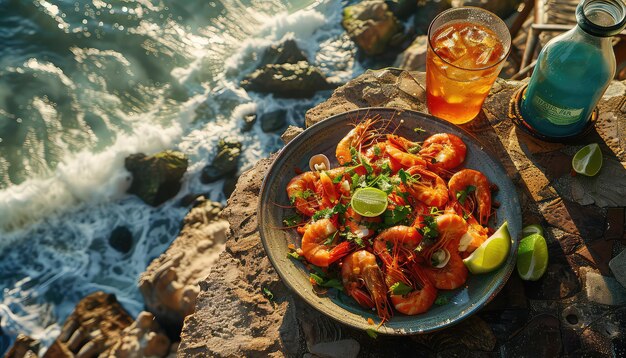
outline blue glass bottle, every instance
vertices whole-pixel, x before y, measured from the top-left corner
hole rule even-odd
[[[535,130],[545,136],[555,138],[571,137],[580,133],[587,127],[592,112],[615,75],[616,63],[612,48],[611,37],[621,32],[626,24],[626,5],[620,0],[584,0],[577,6],[576,15],[578,25],[571,30],[549,41],[539,54],[536,66],[521,104],[520,110],[525,122]]]

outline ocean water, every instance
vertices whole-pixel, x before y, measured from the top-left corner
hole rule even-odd
[[[279,99],[243,90],[238,85],[241,79],[255,68],[264,49],[292,37],[314,65],[318,66],[330,80],[342,83],[364,71],[355,58],[356,49],[341,27],[342,1],[237,0],[209,1],[147,0],[130,1],[110,0],[0,0],[0,355],[19,332],[41,340],[47,347],[60,332],[60,325],[81,298],[97,289],[113,293],[133,316],[144,307],[136,281],[152,259],[162,253],[175,238],[188,208],[177,204],[188,193],[207,193],[212,200],[225,202],[221,181],[205,186],[199,182],[200,170],[215,157],[217,141],[224,135],[236,135],[243,145],[240,172],[251,167],[256,161],[281,147],[280,133],[263,133],[258,120],[251,132],[241,133],[243,115],[286,109],[289,124],[303,126],[305,111],[329,96],[330,92],[321,92],[306,100]],[[129,179],[122,162],[127,155],[139,152],[150,154],[165,149],[179,149],[190,157],[190,167],[179,195],[156,209],[125,193]],[[116,226],[126,226],[133,234],[134,244],[128,255],[114,251],[107,242],[111,231]]]

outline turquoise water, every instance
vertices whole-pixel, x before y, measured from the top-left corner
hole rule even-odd
[[[330,96],[324,91],[307,100],[278,99],[241,89],[238,82],[255,68],[264,49],[292,37],[307,56],[331,81],[344,82],[363,71],[355,59],[356,48],[340,25],[342,5],[340,1],[236,0],[212,1],[142,0],[136,1],[90,0],[0,0],[0,183],[0,355],[6,343],[22,332],[42,340],[45,347],[59,334],[60,324],[84,295],[100,289],[114,294],[133,316],[144,306],[135,283],[150,261],[164,251],[177,234],[188,208],[176,204],[188,193],[204,193],[212,200],[225,202],[221,180],[205,186],[199,180],[201,169],[214,158],[219,137],[234,134],[242,143],[241,172],[251,167],[256,161],[281,147],[280,133],[263,133],[258,120],[251,132],[240,131],[242,116],[286,109],[288,124],[303,126],[305,111]],[[178,149],[190,157],[190,167],[179,195],[156,209],[148,206],[136,198],[125,194],[127,173],[123,166],[124,157],[135,152],[153,153],[165,149]],[[110,231],[120,225],[130,229],[135,244],[127,255],[115,251],[107,244]]]
[[[538,59],[536,70],[526,92],[525,99],[521,107],[521,111],[524,118],[529,124],[543,134],[554,137],[564,137],[579,133],[584,129],[595,105],[601,97],[613,75],[602,54],[597,48],[584,43],[574,42],[560,42],[552,45],[547,52],[542,52]]]

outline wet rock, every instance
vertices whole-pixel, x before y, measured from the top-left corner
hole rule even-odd
[[[260,67],[269,64],[282,64],[289,63],[294,64],[300,61],[307,61],[307,59],[303,52],[299,49],[294,39],[288,39],[279,44],[270,46],[266,49],[260,62]]]
[[[562,350],[562,346],[559,321],[556,317],[548,315],[539,315],[531,320],[524,329],[509,341],[504,344],[501,351],[504,356],[537,357],[555,357],[559,356]]]
[[[417,2],[419,1],[413,0],[386,0],[385,2],[392,13],[399,19],[405,20],[406,19],[413,15],[417,7]]]
[[[287,119],[286,118],[287,111],[282,109],[266,113],[261,117],[261,127],[264,132],[273,132],[283,128],[286,124]]]
[[[304,131],[302,128],[290,125],[281,136],[281,140],[286,144],[290,142],[292,140],[298,135]]]
[[[114,228],[110,235],[109,240],[109,245],[116,250],[124,254],[129,252],[133,245],[133,238],[132,234],[129,229],[124,226],[119,226]]]
[[[513,14],[518,8],[523,1],[521,0],[500,0],[496,1],[490,0],[452,0],[452,7],[470,6],[479,7],[492,12],[499,16],[500,18],[505,19]]]
[[[624,287],[626,287],[626,249],[616,256],[609,262],[609,266],[611,271],[619,283]]]
[[[394,64],[394,67],[398,67],[406,70],[417,71],[425,71],[426,63],[426,55],[428,47],[428,37],[425,35],[421,35],[416,38],[411,45],[398,56]]]
[[[391,11],[389,11],[387,4],[381,1],[365,1],[358,4],[348,6],[344,8],[342,24],[349,35],[362,51],[369,55],[375,55],[382,54],[386,49],[393,36],[401,30],[401,25]]]
[[[332,88],[333,86],[327,82],[325,76],[316,68],[305,61],[301,61],[293,64],[266,65],[249,75],[241,82],[241,86],[245,89],[249,91],[264,93],[273,93],[276,97],[293,98],[307,98],[311,97],[318,91]]]
[[[225,137],[220,140],[217,147],[217,154],[209,165],[205,166],[202,171],[200,181],[205,184],[217,181],[227,175],[233,174],[237,171],[240,157],[242,144],[234,137]]]
[[[180,188],[180,181],[188,166],[188,160],[183,153],[174,151],[164,151],[151,156],[147,156],[143,153],[130,155],[125,161],[125,168],[132,174],[133,178],[132,184],[127,193],[136,195],[149,205],[157,206],[176,195]]]
[[[131,325],[133,320],[117,301],[115,295],[99,292],[95,292],[82,299],[76,306],[74,310],[66,320],[59,336],[51,347],[44,355],[45,358],[69,357],[83,357],[108,356],[114,344],[118,342],[124,329]]]
[[[257,116],[254,112],[253,114],[248,114],[243,116],[242,120],[243,122],[242,126],[242,130],[243,132],[247,132],[251,130],[256,122],[257,118]]]
[[[154,318],[152,314],[148,312],[141,312],[133,323],[122,331],[120,340],[115,344],[111,350],[110,357],[121,358],[148,357],[166,357],[170,349],[170,341]]]
[[[181,232],[164,254],[152,261],[139,280],[139,287],[144,299],[146,309],[153,314],[161,325],[172,338],[178,336],[185,316],[193,312],[197,295],[199,291],[198,282],[206,277],[217,257],[224,247],[229,224],[225,221],[217,218],[222,208],[220,204],[205,200],[190,211],[184,219]]]
[[[19,334],[16,339],[12,347],[8,350],[4,356],[4,358],[36,358],[40,347],[40,342],[37,340],[23,334]]]
[[[613,306],[626,304],[626,288],[620,285],[618,281],[611,277],[603,276],[597,273],[587,269],[583,269],[585,280],[585,292],[588,300],[594,302],[601,304]]]
[[[418,35],[427,35],[429,26],[433,19],[440,13],[450,8],[451,7],[450,0],[431,0],[427,1],[423,0],[419,0],[418,3],[417,8],[415,12],[414,23],[415,30]]]

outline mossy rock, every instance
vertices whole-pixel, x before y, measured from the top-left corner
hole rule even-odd
[[[178,194],[181,185],[180,181],[187,169],[188,165],[188,159],[183,153],[175,151],[164,151],[151,156],[147,156],[142,153],[131,155],[125,159],[125,168],[132,174],[133,178],[132,184],[127,193],[136,195],[149,205],[157,206]]]

